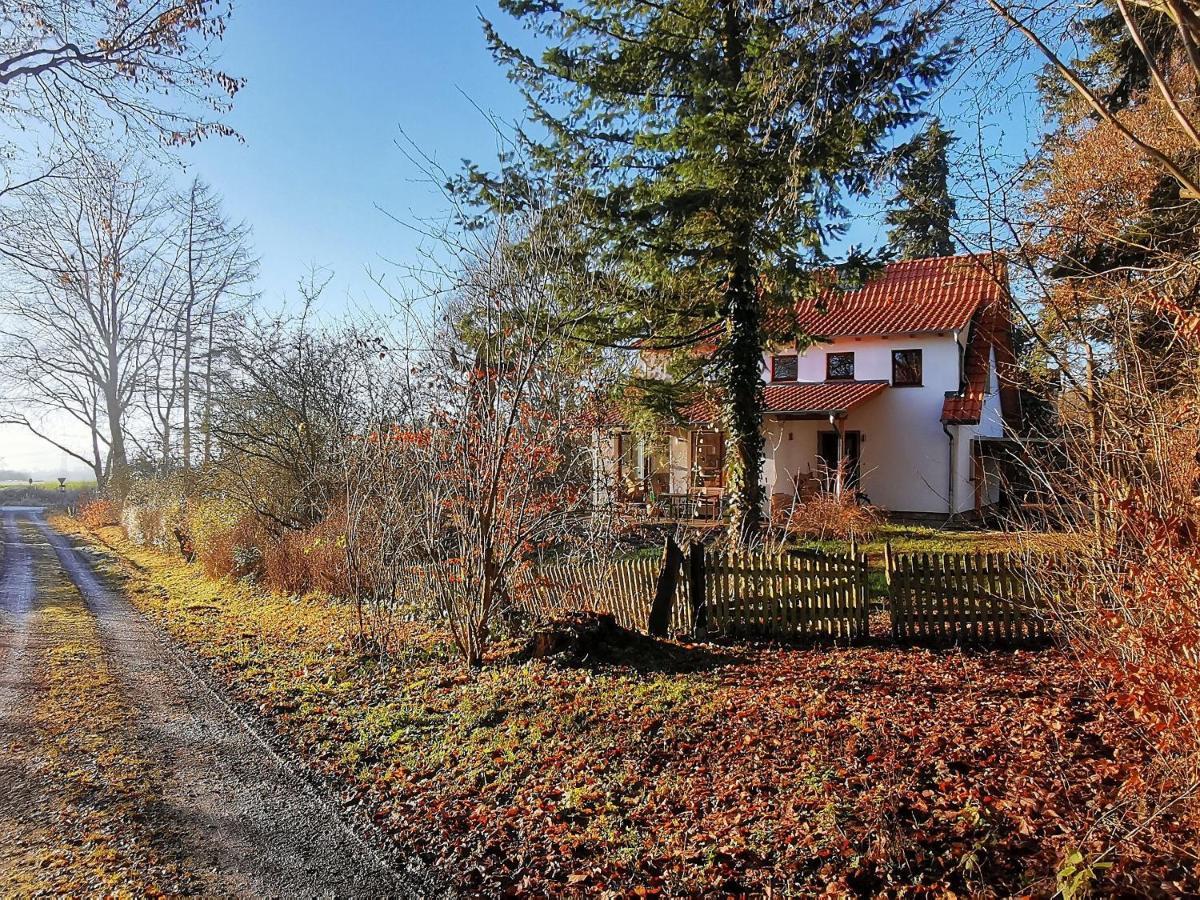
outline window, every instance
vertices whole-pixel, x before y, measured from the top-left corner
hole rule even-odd
[[[724,435],[718,431],[692,431],[692,445],[693,487],[704,488],[722,487],[723,483],[723,474],[725,458]]]
[[[854,352],[840,352],[838,353],[828,353],[826,356],[827,370],[826,374],[827,380],[854,380],[855,376],[854,365]]]
[[[772,381],[796,381],[798,376],[797,356],[793,354],[787,355],[773,355],[771,361]]]
[[[616,483],[618,494],[623,497],[635,494],[642,480],[638,456],[638,442],[631,433],[621,432],[615,436],[617,464]]]
[[[923,381],[922,364],[922,351],[918,349],[908,349],[904,350],[894,350],[892,354],[892,386],[921,386]]]

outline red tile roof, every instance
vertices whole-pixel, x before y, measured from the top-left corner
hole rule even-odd
[[[769,414],[822,415],[845,412],[882,392],[889,384],[885,381],[840,381],[832,382],[769,384],[764,387],[764,413]],[[696,424],[715,422],[719,412],[715,399],[707,398],[691,404],[681,412],[687,423]]]
[[[964,363],[965,388],[957,394],[948,395],[944,400],[941,421],[946,424],[963,425],[979,424],[987,392],[991,356],[994,348],[996,358],[1002,415],[1009,427],[1017,428],[1020,417],[1020,396],[1013,380],[1016,365],[1012,341],[1011,323],[1005,301],[997,300],[982,307],[973,322],[969,336]]]
[[[779,384],[770,384],[765,387],[765,411],[769,413],[825,413],[846,411],[881,393],[888,385],[887,381],[838,382]]]
[[[797,302],[793,318],[786,312],[770,317],[770,330],[782,335],[797,331],[823,338],[851,336],[879,336],[964,329],[980,304],[996,301],[1005,295],[1005,270],[1003,257],[990,255],[950,256],[889,263],[882,274],[859,289],[845,291],[825,290],[818,297]]]

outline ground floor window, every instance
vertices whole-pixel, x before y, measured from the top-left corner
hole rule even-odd
[[[692,462],[692,486],[698,488],[717,488],[723,486],[723,475],[725,459],[725,450],[723,434],[718,431],[693,431],[691,436],[692,444],[691,450]]]

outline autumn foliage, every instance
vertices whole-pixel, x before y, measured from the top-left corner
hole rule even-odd
[[[95,499],[82,504],[79,509],[77,515],[80,521],[91,528],[96,528],[119,524],[120,520],[120,513],[115,503],[105,499]]]
[[[825,492],[772,511],[771,526],[779,534],[789,539],[828,541],[870,540],[883,521],[882,513],[863,501],[854,491],[846,490],[841,495]]]

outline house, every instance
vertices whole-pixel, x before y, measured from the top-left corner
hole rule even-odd
[[[1001,500],[1002,488],[996,450],[1017,431],[1020,416],[1005,263],[1000,256],[934,257],[888,264],[882,274],[855,291],[829,291],[771,315],[769,333],[809,335],[816,341],[801,348],[791,339],[771,344],[763,356],[765,465],[764,494],[776,508],[821,490],[855,489],[867,502],[897,514],[942,516],[978,513]],[[656,438],[640,437],[610,415],[598,433],[603,475],[618,498],[652,504],[675,516],[716,515],[724,488],[725,440],[718,426],[717,404],[710,398],[681,410],[678,424]],[[643,350],[640,364],[644,372],[655,371],[655,356]]]

